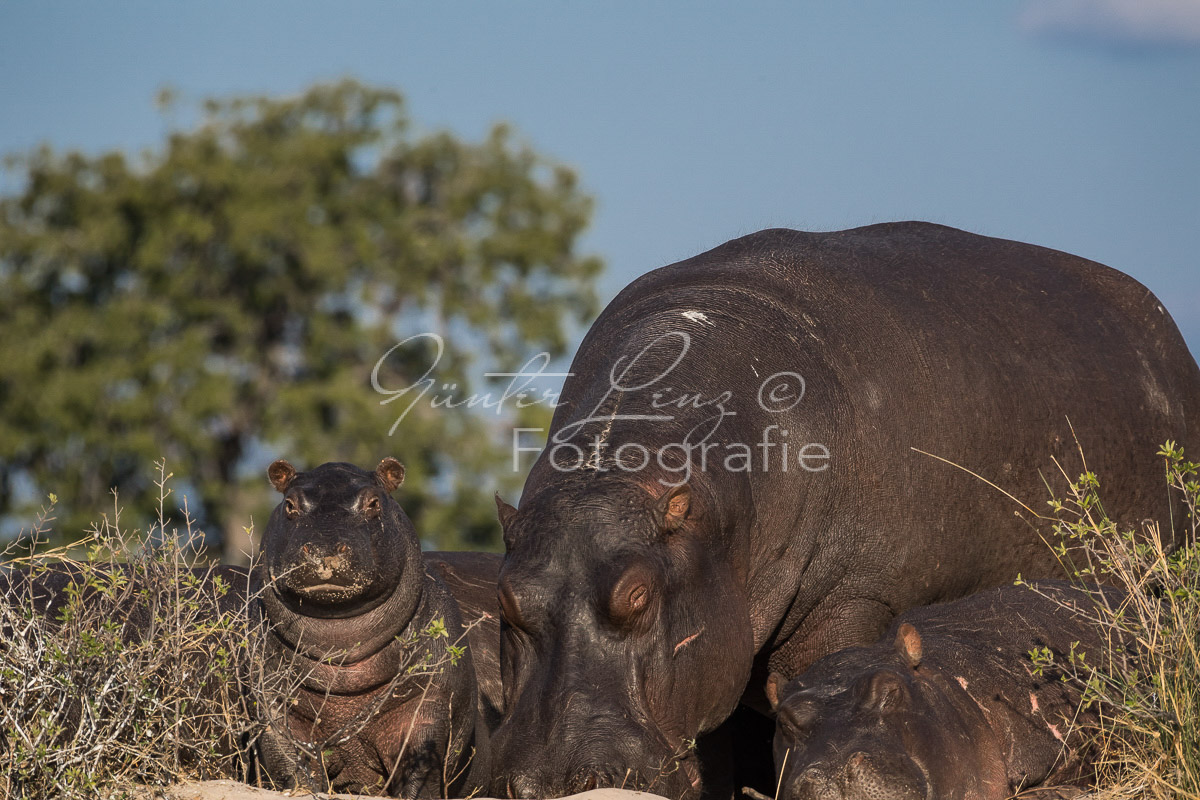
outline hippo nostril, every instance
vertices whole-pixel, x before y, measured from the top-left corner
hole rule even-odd
[[[514,777],[510,776],[507,781],[506,786],[509,798],[513,798],[515,800],[519,798],[536,798],[548,795],[540,791],[537,782],[530,775],[519,774]]]
[[[594,790],[603,783],[604,787],[615,785],[601,777],[600,773],[593,768],[588,768],[575,773],[564,787],[568,795],[578,794]]]
[[[336,549],[337,554],[344,556],[349,553],[350,549],[347,544],[343,543],[339,543]]]
[[[860,752],[853,753],[848,760],[847,767],[847,775],[850,781],[857,784],[865,784],[871,782],[873,777],[869,758],[866,752]]]
[[[308,544],[304,544],[300,549],[300,553],[305,556],[310,556],[311,552],[310,546]]]

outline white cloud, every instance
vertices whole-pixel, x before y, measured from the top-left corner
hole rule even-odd
[[[1110,44],[1140,46],[1171,45],[1200,45],[1200,0],[1027,0],[1020,14],[1019,23],[1024,30],[1034,33],[1065,36]]]

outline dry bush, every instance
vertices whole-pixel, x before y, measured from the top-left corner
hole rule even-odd
[[[1200,514],[1200,465],[1186,460],[1182,450],[1169,441],[1158,451],[1164,460],[1167,487],[1181,498],[1186,520],[1168,520],[1173,531],[1184,521],[1185,539],[1174,548],[1163,547],[1159,523],[1146,521],[1139,531],[1123,529],[1106,516],[1100,497],[1100,480],[1089,471],[1072,483],[1066,498],[1052,500],[1057,541],[1052,545],[1071,578],[1086,589],[1099,582],[1124,588],[1126,596],[1117,603],[1093,588],[1094,621],[1106,634],[1110,645],[1107,653],[1073,653],[1068,664],[1058,664],[1083,689],[1083,703],[1100,714],[1097,729],[1091,732],[1097,755],[1097,798],[1200,799]],[[1045,652],[1032,654],[1036,663],[1045,667],[1050,657]]]
[[[119,506],[92,526],[85,539],[72,547],[39,552],[53,519],[53,498],[36,523],[28,554],[18,558],[16,545],[4,551],[10,591],[0,608],[0,796],[36,800],[125,796],[135,784],[162,786],[181,778],[226,777],[242,773],[241,745],[255,737],[257,728],[238,678],[256,647],[246,625],[247,586],[234,584],[216,568],[190,567],[202,538],[185,512],[185,530],[168,529],[165,515],[169,476],[159,463],[159,520],[144,532],[123,528]],[[66,558],[81,547],[87,556],[82,561]]]
[[[183,530],[167,525],[170,473],[159,462],[159,519],[144,532],[123,526],[119,505],[95,523],[81,543],[45,550],[55,497],[36,521],[28,546],[12,545],[0,555],[0,569],[8,576],[8,595],[0,598],[0,798],[19,800],[63,800],[135,797],[140,787],[161,787],[182,781],[232,777],[253,782],[257,776],[251,752],[267,728],[287,739],[309,762],[311,789],[325,789],[323,753],[367,727],[379,705],[369,707],[324,742],[303,741],[292,732],[285,713],[307,675],[272,652],[257,611],[257,594],[244,570],[193,566],[203,538],[184,509]],[[444,621],[438,620],[405,642],[409,656],[381,699],[391,692],[426,694],[433,678],[462,658],[466,639],[448,643]],[[447,785],[458,776],[444,775]]]

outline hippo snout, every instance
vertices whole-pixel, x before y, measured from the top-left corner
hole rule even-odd
[[[340,543],[335,547],[332,555],[320,555],[311,544],[302,545],[299,551],[308,575],[323,581],[328,581],[349,571],[351,562],[349,557],[350,549],[346,543]]]
[[[810,764],[792,781],[784,785],[780,794],[781,800],[847,800],[851,798],[869,797],[884,800],[923,800],[927,794],[924,780],[915,766],[903,759],[889,759],[880,754],[856,751],[838,765],[822,763]]]
[[[517,771],[504,778],[498,794],[513,800],[565,796],[576,794],[603,786],[609,786],[595,771],[586,770],[561,783],[555,781],[548,773],[532,771]]]
[[[575,771],[560,784],[547,776],[533,773],[517,772],[506,777],[503,782],[503,796],[516,800],[520,798],[537,798],[574,795],[600,788],[622,788],[640,790],[656,788],[661,792],[661,787],[654,786],[654,776],[646,777],[632,769],[628,769],[619,774],[610,768],[598,764]]]
[[[817,766],[812,766],[803,771],[793,783],[781,795],[788,800],[841,800],[842,794],[835,783],[827,774],[825,770]]]
[[[501,794],[513,800],[520,798],[540,798],[552,796],[567,796],[614,785],[610,780],[603,777],[599,769],[588,769],[580,772],[558,789],[546,788],[554,785],[547,776],[528,772],[518,772],[508,776],[504,780]]]
[[[542,764],[518,767],[497,777],[493,790],[498,796],[512,798],[537,798],[569,796],[601,788],[618,788],[653,792],[674,797],[684,797],[701,788],[699,770],[694,759],[665,754],[658,758],[644,752],[640,758],[604,747],[602,742],[591,747],[590,757],[583,762],[556,768]],[[535,751],[553,764],[559,755],[540,747]]]
[[[850,796],[862,796],[884,798],[888,800],[923,800],[928,794],[925,780],[921,772],[909,758],[902,754],[885,754],[862,752],[855,752],[847,760],[845,774]]]
[[[314,540],[303,542],[293,551],[284,566],[284,572],[276,577],[286,589],[303,598],[324,602],[341,602],[352,598],[370,583],[370,573],[365,560],[353,546],[344,541],[327,543]]]

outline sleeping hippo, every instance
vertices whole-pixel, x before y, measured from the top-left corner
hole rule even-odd
[[[299,474],[287,461],[275,461],[268,470],[271,483],[284,497],[267,524],[255,569],[263,584],[261,611],[268,628],[266,643],[268,674],[290,678],[286,696],[266,696],[264,705],[272,722],[258,745],[265,774],[275,785],[387,794],[404,798],[462,796],[487,779],[486,726],[477,724],[477,699],[473,665],[457,604],[439,580],[426,570],[412,523],[389,494],[402,484],[405,469],[396,459],[386,457],[372,473],[344,463],[329,463]]]
[[[984,591],[959,601],[915,609],[899,616],[880,642],[827,655],[786,686],[777,673],[768,678],[767,693],[778,715],[774,748],[781,800],[912,800],[932,797],[965,800],[1002,800],[1029,789],[1088,781],[1087,734],[1079,728],[1096,721],[1094,710],[1080,711],[1080,690],[1075,683],[1061,680],[1057,667],[1037,669],[1030,655],[1035,649],[1050,648],[1057,664],[1070,663],[1069,652],[1086,653],[1088,663],[1098,664],[1108,653],[1096,615],[1095,601],[1120,603],[1119,592],[1087,592],[1056,581],[1030,586],[1010,586]]]

